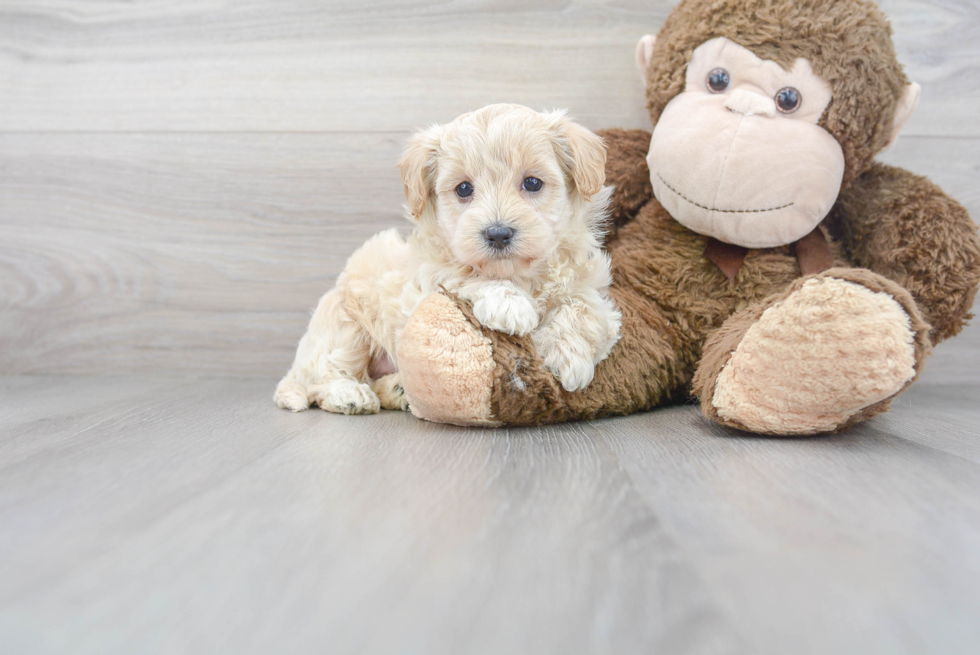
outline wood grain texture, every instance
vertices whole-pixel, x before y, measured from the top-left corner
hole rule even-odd
[[[521,434],[458,429],[421,422],[406,414],[386,413],[360,421],[314,412],[295,416],[272,405],[266,382],[110,381],[17,378],[3,381],[3,437],[0,476],[0,639],[7,652],[329,652],[333,653],[588,652],[735,652],[736,636],[650,507],[639,499],[612,453],[595,445],[590,425]],[[89,400],[55,415],[37,392]]]
[[[924,384],[907,397],[917,408],[900,407],[885,420],[872,420],[839,436],[800,440],[759,438],[711,424],[692,410],[679,427],[680,415],[644,414],[641,427],[628,423],[604,425],[601,431],[645,499],[660,509],[664,522],[693,561],[705,562],[698,572],[752,647],[746,652],[801,653],[875,652],[969,653],[978,638],[972,574],[963,574],[963,568],[980,562],[980,478],[977,464],[947,450],[936,436],[947,432],[951,416],[977,424],[976,404],[949,406],[924,420],[918,409],[930,405]],[[980,390],[974,385],[968,395],[975,398]]]
[[[519,102],[536,108],[567,107],[590,126],[646,127],[648,121],[633,59],[633,47],[643,34],[657,31],[674,3],[668,0],[545,0],[529,4],[511,0],[324,2],[254,0],[232,3],[189,0],[134,3],[7,0],[0,5],[0,127],[5,131],[404,131],[447,119],[491,102]],[[980,66],[980,7],[972,0],[884,0],[880,3],[894,24],[896,48],[911,77],[923,84],[922,108],[906,129],[916,135],[980,135],[975,117],[980,91],[972,73]]]
[[[402,192],[395,165],[404,135],[0,135],[0,272],[0,371],[46,370],[65,372],[170,369],[248,375],[259,357],[264,374],[283,367],[317,298],[327,290],[348,257],[368,236],[388,226],[409,225],[401,216]],[[89,363],[69,363],[79,355]]]
[[[478,430],[424,423],[400,412],[358,417],[279,411],[270,400],[270,381],[17,376],[0,379],[0,636],[4,653],[295,652],[366,653],[833,653],[966,653],[980,640],[975,611],[980,599],[980,465],[975,445],[949,438],[980,418],[975,384],[950,403],[948,388],[919,384],[894,411],[840,436],[766,440],[708,425],[692,405],[599,422],[529,429]]]
[[[275,376],[285,371],[317,298],[328,289],[351,252],[370,235],[390,226],[412,227],[400,214],[403,198],[395,164],[408,134],[351,133],[345,134],[0,134],[0,372],[65,374],[177,371],[214,375]],[[980,170],[980,139],[902,138],[884,160],[931,177],[980,216],[977,175]],[[929,368],[975,379],[980,366],[980,330],[976,327],[941,347]]]

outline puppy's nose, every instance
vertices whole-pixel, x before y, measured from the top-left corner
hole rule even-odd
[[[484,235],[487,241],[488,245],[495,249],[502,249],[508,246],[514,234],[514,230],[509,227],[498,225],[494,225],[485,230]]]

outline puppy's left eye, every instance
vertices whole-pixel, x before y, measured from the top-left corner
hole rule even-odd
[[[542,188],[543,184],[541,180],[537,178],[533,177],[528,177],[523,180],[522,188],[526,191],[533,192],[537,192]]]
[[[458,197],[462,198],[466,198],[472,195],[474,191],[473,185],[469,182],[464,181],[455,187],[455,191]]]

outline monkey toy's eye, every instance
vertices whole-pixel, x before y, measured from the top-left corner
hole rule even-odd
[[[474,191],[474,186],[469,182],[465,181],[456,186],[455,191],[458,197],[462,198],[466,198],[471,196]]]
[[[777,92],[775,99],[776,104],[780,112],[785,113],[791,113],[795,111],[801,106],[802,99],[801,95],[797,89],[790,87],[786,87]]]
[[[717,93],[724,92],[729,87],[730,81],[730,75],[724,68],[716,68],[709,73],[707,80],[707,85],[710,91]]]
[[[541,189],[543,184],[541,180],[537,178],[532,176],[533,177],[528,177],[523,180],[522,187],[525,191],[533,192],[537,192]]]

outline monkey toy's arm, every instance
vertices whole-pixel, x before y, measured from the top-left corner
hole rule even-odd
[[[831,224],[838,231],[852,260],[856,265],[870,269],[900,284],[910,292],[932,329],[930,336],[934,344],[958,333],[971,316],[969,312],[980,281],[980,241],[977,227],[964,208],[927,179],[890,166],[876,164],[841,194]]]
[[[605,184],[616,187],[610,203],[608,241],[615,239],[617,229],[632,220],[638,211],[653,195],[646,158],[650,146],[651,132],[644,130],[626,130],[615,128],[596,131],[602,137],[607,147],[606,174]]]

